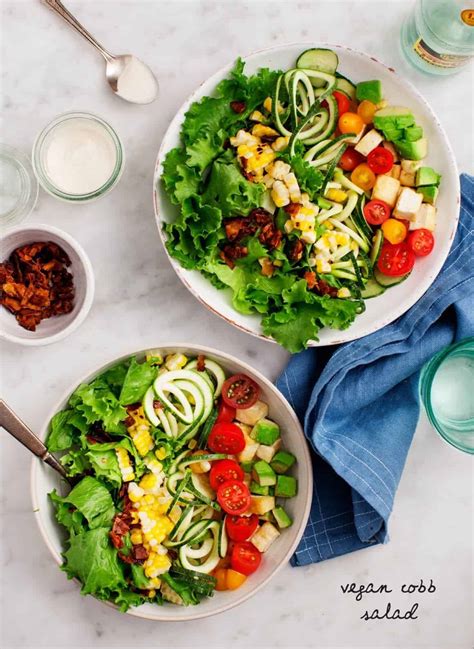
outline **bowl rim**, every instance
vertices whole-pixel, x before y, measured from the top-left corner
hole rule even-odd
[[[425,107],[444,141],[446,153],[450,166],[454,169],[456,180],[456,214],[452,218],[452,226],[444,254],[434,270],[430,272],[424,288],[412,291],[416,298],[408,308],[398,308],[384,318],[380,325],[375,328],[371,327],[363,334],[350,333],[352,326],[341,332],[341,338],[329,341],[308,341],[308,347],[317,347],[335,345],[353,341],[375,332],[390,324],[403,315],[416,304],[431,286],[440,272],[447,258],[458,227],[460,208],[460,183],[458,166],[447,133],[430,104],[418,90],[413,83],[397,72],[394,67],[381,62],[378,58],[361,50],[337,43],[309,40],[305,41],[293,41],[253,51],[241,57],[244,62],[256,56],[298,46],[302,47],[335,48],[371,61],[393,75],[401,85],[407,87]],[[231,61],[202,81],[184,100],[177,110],[163,136],[156,159],[153,177],[152,195],[155,219],[161,242],[170,263],[181,282],[192,295],[208,310],[243,332],[270,343],[279,344],[273,337],[267,336],[260,331],[255,331],[225,315],[202,297],[198,291],[193,288],[184,275],[184,269],[180,265],[168,252],[159,209],[158,186],[160,175],[159,171],[166,153],[165,146],[169,131],[174,125],[183,121],[181,114],[194,101],[198,100],[202,86],[213,81],[215,86],[223,75],[232,69],[233,61]]]
[[[28,233],[43,232],[52,234],[69,245],[77,254],[84,271],[85,277],[85,290],[83,303],[73,320],[65,327],[56,333],[42,338],[22,338],[13,334],[0,330],[0,338],[12,343],[19,344],[25,346],[39,346],[48,345],[60,341],[75,331],[83,322],[87,316],[91,308],[93,302],[95,291],[95,280],[91,262],[83,247],[68,233],[54,226],[46,224],[36,224],[27,226],[22,225],[9,228],[2,233],[1,240],[5,241],[12,235],[23,233],[28,237]]]
[[[218,606],[214,612],[199,613],[199,611],[182,616],[173,616],[151,615],[132,607],[126,613],[133,616],[153,621],[168,622],[178,622],[195,620],[213,616],[229,610],[251,598],[273,578],[286,564],[294,553],[302,537],[309,518],[313,492],[313,472],[309,444],[302,427],[292,407],[286,398],[267,377],[247,363],[228,353],[211,347],[190,343],[179,342],[175,343],[166,341],[155,346],[149,346],[139,350],[133,349],[118,356],[111,357],[99,367],[84,373],[79,380],[72,382],[62,393],[48,413],[40,429],[39,434],[40,439],[44,441],[49,423],[52,417],[69,397],[78,384],[90,380],[109,366],[134,355],[141,355],[152,349],[161,349],[172,350],[186,349],[199,354],[214,356],[239,365],[244,372],[248,372],[264,385],[286,408],[297,433],[301,437],[302,445],[303,462],[307,469],[306,496],[300,522],[296,527],[295,539],[281,561],[263,581],[246,594],[236,598],[235,601]],[[41,535],[55,562],[60,566],[62,562],[61,555],[57,553],[53,543],[50,539],[43,523],[40,506],[37,498],[36,481],[40,465],[37,458],[32,458],[30,466],[30,493],[33,509],[33,513]],[[117,606],[110,602],[99,600],[94,597],[94,600],[118,611]],[[200,608],[198,607],[188,607],[191,610]],[[159,614],[161,607],[156,607]]]

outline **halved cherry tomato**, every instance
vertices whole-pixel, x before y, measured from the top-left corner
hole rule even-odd
[[[371,225],[380,225],[390,217],[391,209],[389,205],[383,201],[376,199],[374,199],[365,204],[363,210],[364,216],[367,222]]]
[[[235,424],[228,422],[221,422],[215,424],[211,430],[208,438],[207,445],[212,452],[221,453],[235,454],[241,452],[245,447],[245,440],[242,430]]]
[[[394,156],[386,147],[376,147],[367,155],[367,164],[375,174],[383,174],[388,173],[392,169],[394,162]]]
[[[226,528],[229,538],[235,541],[246,541],[254,532],[258,526],[258,517],[255,513],[250,516],[227,516],[225,520]]]
[[[367,191],[373,187],[375,183],[376,179],[374,172],[370,168],[366,163],[362,163],[357,166],[351,173],[351,180],[362,189],[365,191]]]
[[[363,100],[357,108],[357,113],[362,119],[365,124],[372,124],[374,115],[377,110],[377,106],[373,103],[368,100]]]
[[[339,129],[343,134],[348,133],[353,133],[356,135],[364,128],[364,124],[360,116],[355,113],[351,112],[346,112],[339,117],[338,124]]]
[[[338,112],[339,116],[349,111],[350,107],[350,101],[348,97],[343,93],[338,91],[333,91],[333,95],[336,100],[338,108]]]
[[[405,240],[408,231],[406,226],[403,222],[392,218],[390,218],[384,222],[381,227],[385,238],[389,243],[394,244],[398,244]]]
[[[339,161],[338,166],[345,171],[350,171],[354,170],[357,166],[363,162],[364,157],[352,147],[348,147],[344,152],[341,157]]]
[[[228,459],[224,459],[213,462],[209,477],[210,481],[210,485],[215,492],[220,485],[230,480],[235,480],[242,481],[244,477],[244,471],[236,461]]]
[[[237,589],[246,581],[247,577],[243,574],[231,568],[227,570],[226,582],[228,590],[233,590]]]
[[[237,374],[232,376],[224,382],[222,389],[222,398],[225,403],[233,408],[245,409],[251,407],[258,400],[260,389],[256,382],[244,374]]]
[[[218,413],[216,423],[225,422],[232,422],[235,418],[236,413],[236,409],[232,407],[227,404],[221,399],[218,406]]]
[[[425,228],[421,228],[410,232],[407,242],[409,246],[417,256],[425,256],[431,253],[433,249],[435,240],[431,231]]]
[[[240,543],[236,543],[233,549],[231,559],[231,567],[238,572],[248,576],[257,570],[261,562],[261,554],[255,546],[251,542],[245,541]]]
[[[214,588],[218,591],[224,591],[228,589],[227,582],[227,575],[228,569],[220,567],[215,569],[211,574],[216,578],[217,582]]]
[[[251,500],[250,492],[248,488],[243,482],[236,480],[230,480],[220,485],[217,491],[217,501],[225,512],[232,515],[241,515],[249,508]]]
[[[382,247],[381,253],[377,262],[377,266],[381,273],[390,276],[400,276],[409,273],[413,268],[415,261],[415,254],[409,247],[406,242],[402,242],[402,243],[395,245],[388,243],[384,243]]]

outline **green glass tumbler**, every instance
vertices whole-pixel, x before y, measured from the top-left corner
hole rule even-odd
[[[419,382],[419,393],[429,421],[445,441],[461,451],[474,454],[474,338],[469,338],[443,349],[430,360],[422,369]]]

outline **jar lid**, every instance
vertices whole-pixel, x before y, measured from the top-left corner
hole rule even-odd
[[[35,206],[38,196],[38,182],[34,174],[30,160],[25,154],[7,145],[0,143],[0,227],[4,227],[13,225],[18,223],[28,216]]]

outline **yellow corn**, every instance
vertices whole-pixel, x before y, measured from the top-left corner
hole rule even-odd
[[[274,137],[278,137],[279,133],[271,127],[260,124],[255,124],[252,129],[252,135],[261,138],[267,136]]]
[[[264,115],[259,111],[258,110],[254,110],[250,115],[250,120],[258,122],[264,122],[266,119]]]
[[[162,446],[155,451],[155,456],[156,456],[158,460],[163,460],[167,457],[168,453],[165,447],[163,446]]]
[[[323,222],[323,226],[329,230],[333,230],[334,229],[334,225],[328,220]]]
[[[325,193],[325,197],[326,197],[330,200],[334,201],[338,203],[344,203],[347,199],[347,194],[345,191],[338,189],[331,188]]]
[[[141,530],[138,528],[133,528],[130,533],[130,539],[133,545],[138,545],[143,543],[143,536]]]
[[[147,424],[139,424],[135,429],[129,430],[133,442],[140,456],[144,457],[147,453],[153,449],[154,443],[149,431]]]
[[[165,360],[165,365],[167,369],[171,371],[181,369],[187,364],[188,358],[183,354],[178,353],[172,354],[167,356]]]
[[[272,98],[270,97],[268,97],[264,100],[263,105],[264,109],[271,113],[272,110]]]
[[[282,137],[279,137],[273,142],[271,146],[274,151],[278,152],[282,151],[287,148],[289,141],[289,137],[285,137],[281,136]]]
[[[135,476],[130,458],[128,453],[126,449],[122,447],[116,447],[115,451],[117,456],[118,463],[122,476],[123,482],[129,482],[134,480]]]
[[[351,296],[350,290],[349,289],[344,287],[345,288],[340,288],[337,293],[337,297],[340,298],[347,298]]]
[[[156,475],[152,473],[147,473],[149,474],[144,475],[140,481],[139,486],[146,491],[152,491],[157,486],[158,482]]]
[[[277,207],[282,207],[290,203],[290,197],[288,189],[282,181],[276,180],[273,185],[271,192],[271,196],[274,202]]]
[[[162,574],[168,571],[171,565],[171,562],[167,555],[160,555],[151,551],[144,565],[144,571],[146,576],[152,579],[158,577],[158,575]]]
[[[139,487],[135,482],[131,482],[129,485],[128,490],[128,495],[131,501],[135,503],[140,501],[141,499],[144,495],[144,490]]]

